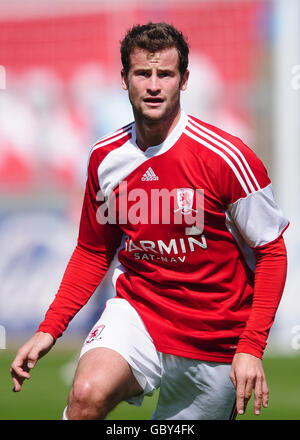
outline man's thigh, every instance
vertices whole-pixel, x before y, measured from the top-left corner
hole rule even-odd
[[[156,410],[152,416],[153,420],[213,420],[230,419],[231,414],[235,403],[235,389],[229,377],[231,366],[230,364],[207,362],[200,361],[163,354],[162,356],[163,374],[161,381],[160,394]]]

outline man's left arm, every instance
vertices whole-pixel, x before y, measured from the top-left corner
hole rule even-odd
[[[256,258],[255,282],[254,286],[253,301],[250,315],[244,330],[241,334],[235,355],[233,359],[230,377],[236,389],[236,406],[238,414],[243,414],[254,389],[254,413],[259,415],[262,404],[266,408],[268,401],[268,387],[262,363],[262,358],[268,335],[274,321],[275,316],[283,291],[286,278],[287,268],[287,255],[284,240],[281,236],[278,240],[262,247],[253,249]]]

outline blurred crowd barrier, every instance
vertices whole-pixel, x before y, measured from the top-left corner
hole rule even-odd
[[[271,141],[272,121],[270,114],[272,81],[271,75],[272,41],[274,26],[272,2],[263,0],[231,1],[126,1],[99,2],[87,1],[14,1],[0,1],[0,237],[0,323],[10,334],[35,329],[56,292],[66,264],[76,241],[89,149],[98,138],[132,121],[132,114],[126,93],[121,88],[119,43],[128,28],[135,24],[151,21],[166,21],[175,25],[187,35],[190,46],[190,78],[188,90],[182,94],[182,104],[185,111],[241,137],[263,160],[272,174],[272,148]],[[96,315],[100,313],[104,299],[111,295],[110,284],[105,282],[99,293],[74,320],[73,327],[86,331]]]

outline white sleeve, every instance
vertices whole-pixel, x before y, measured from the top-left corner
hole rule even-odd
[[[247,244],[251,247],[259,247],[267,244],[275,240],[281,235],[288,225],[290,223],[274,200],[272,188],[272,184],[270,184],[264,188],[250,194],[246,197],[238,200],[228,206],[228,211],[234,223]]]

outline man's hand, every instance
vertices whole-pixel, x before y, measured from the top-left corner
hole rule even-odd
[[[19,349],[15,358],[11,365],[10,370],[14,387],[12,391],[19,392],[25,379],[30,379],[29,371],[35,366],[38,360],[43,356],[51,349],[55,342],[53,337],[48,333],[38,332]]]
[[[261,405],[266,408],[268,403],[268,399],[269,393],[261,359],[249,354],[243,353],[236,353],[233,359],[232,366],[230,374],[230,378],[236,389],[236,407],[238,414],[244,414],[248,401],[251,397],[253,388],[254,390],[254,414],[259,415],[260,413]]]

